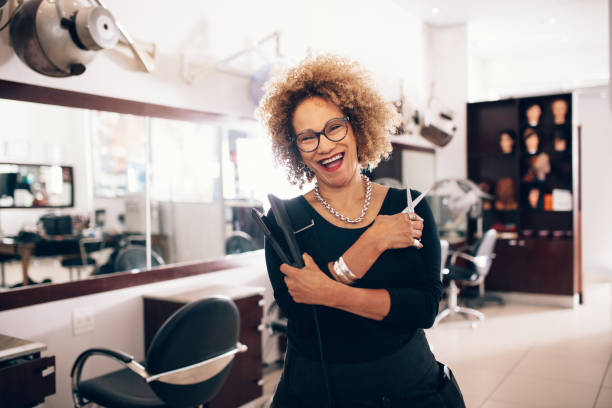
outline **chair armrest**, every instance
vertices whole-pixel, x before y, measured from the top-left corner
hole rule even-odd
[[[474,256],[461,252],[454,252],[451,258],[450,263],[451,265],[455,265],[457,258],[462,258],[472,263],[478,268],[482,268],[487,267],[488,264],[495,258],[495,254],[487,255],[483,255],[474,257]]]
[[[134,360],[133,356],[118,350],[99,348],[94,348],[83,351],[78,357],[73,365],[70,373],[72,390],[72,396],[75,407],[82,407],[87,403],[82,400],[79,394],[79,388],[81,380],[82,371],[85,363],[91,356],[98,355],[112,358],[140,376],[145,379],[149,377],[149,375],[144,367]]]
[[[187,366],[172,370],[148,376],[145,379],[147,383],[158,381],[165,383],[179,385],[187,385],[205,381],[215,376],[229,365],[232,361],[236,354],[245,352],[249,349],[247,346],[238,342],[233,348],[221,354],[203,361]]]
[[[459,251],[453,251],[451,256],[450,263],[452,265],[454,265],[457,259],[458,258],[462,258],[471,262],[474,263],[475,259],[476,258],[467,253]]]

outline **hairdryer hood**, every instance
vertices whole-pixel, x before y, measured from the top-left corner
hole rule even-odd
[[[111,48],[116,44],[119,34],[113,18],[107,11],[95,8],[86,0],[59,0],[62,9],[67,21],[75,24],[71,29],[63,24],[57,9],[55,2],[47,0],[27,0],[17,11],[11,24],[10,30],[12,46],[20,59],[32,69],[44,75],[56,77],[63,77],[82,74],[85,70],[85,65],[92,61],[96,54],[95,51],[104,48]]]

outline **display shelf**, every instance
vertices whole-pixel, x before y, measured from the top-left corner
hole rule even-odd
[[[483,211],[483,229],[494,228],[500,232],[500,243],[496,249],[497,256],[486,283],[487,288],[502,291],[514,291],[566,295],[580,292],[581,271],[578,264],[580,239],[577,228],[578,181],[574,179],[579,163],[572,160],[579,145],[578,135],[574,132],[572,94],[557,94],[468,104],[467,166],[468,178],[487,189],[496,199],[489,201],[490,209]],[[572,211],[552,211],[553,206],[559,207],[571,200]],[[476,236],[476,223],[469,223],[468,237],[473,241]],[[500,207],[517,208],[513,210],[498,210],[496,204]]]

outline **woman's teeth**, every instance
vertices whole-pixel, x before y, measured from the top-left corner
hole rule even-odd
[[[338,160],[342,159],[343,157],[343,153],[339,153],[339,154],[333,156],[320,162],[323,166],[327,167],[329,166]]]

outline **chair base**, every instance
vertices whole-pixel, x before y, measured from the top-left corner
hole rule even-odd
[[[496,303],[500,306],[504,306],[505,304],[504,300],[499,296],[489,294],[485,294],[472,299],[466,299],[465,303],[468,307],[479,308],[483,307],[487,303]]]
[[[438,313],[432,327],[434,327],[442,320],[447,317],[452,315],[459,314],[465,317],[474,316],[480,321],[484,321],[484,315],[483,313],[471,308],[463,307],[458,305],[458,301],[459,289],[456,284],[454,280],[449,281],[448,294],[448,304],[445,309]],[[473,322],[471,327],[475,327],[475,322]]]
[[[485,317],[484,314],[474,309],[458,306],[451,307],[449,306],[442,311],[437,315],[435,320],[433,326],[434,327],[441,321],[447,317],[454,315],[459,314],[465,317],[471,316],[476,317],[479,321],[483,321]]]

